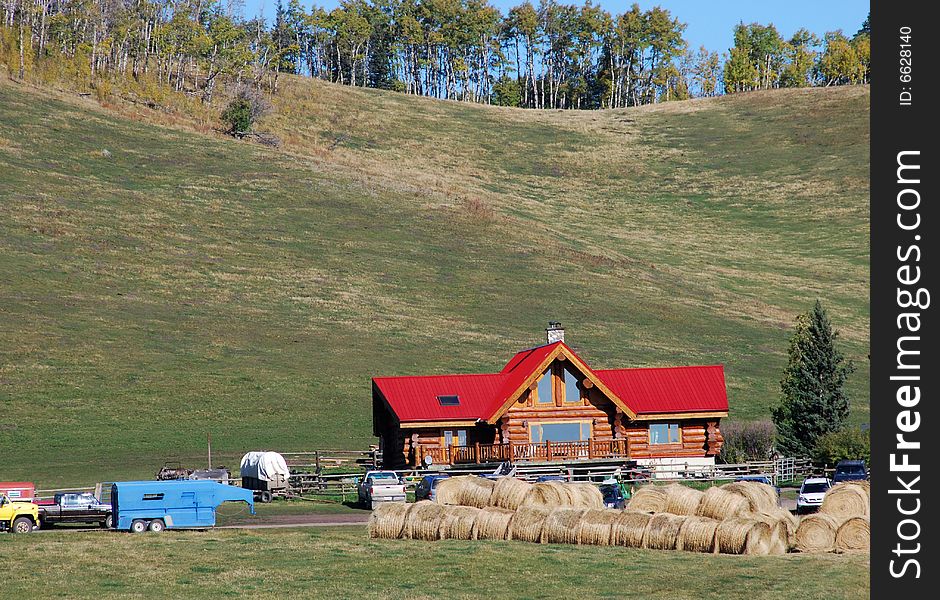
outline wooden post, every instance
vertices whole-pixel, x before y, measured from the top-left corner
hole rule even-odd
[[[552,455],[551,444],[550,440],[546,440],[546,450],[547,460],[550,461],[552,460]]]
[[[475,456],[475,462],[480,465],[480,446],[479,442],[475,442],[474,448]]]
[[[208,469],[212,470],[211,447],[211,433],[207,431],[207,451],[208,465]]]
[[[589,438],[588,443],[588,455],[591,460],[595,457],[594,446],[594,440],[593,438]]]

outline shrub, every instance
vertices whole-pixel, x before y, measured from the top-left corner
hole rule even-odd
[[[847,428],[825,434],[818,439],[814,455],[815,462],[819,464],[834,465],[841,460],[863,460],[870,465],[870,435],[868,431],[862,431],[858,429]]]
[[[249,132],[256,121],[270,110],[271,106],[261,92],[250,86],[242,85],[236,88],[233,98],[221,115],[222,122],[228,127],[227,131],[238,138]]]
[[[769,460],[774,450],[775,427],[769,420],[750,423],[738,423],[734,422],[722,423],[720,428],[724,439],[718,458],[722,463],[739,463],[751,460]]]

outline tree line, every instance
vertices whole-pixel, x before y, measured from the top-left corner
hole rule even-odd
[[[766,88],[857,83],[869,81],[868,20],[850,40],[840,32],[826,33],[822,39],[803,29],[785,41],[772,25],[737,25],[728,55],[690,46],[683,36],[686,27],[667,10],[657,7],[644,11],[637,5],[615,15],[588,1],[581,5],[542,0],[536,5],[527,0],[503,13],[485,0],[343,0],[337,9],[306,8],[297,0],[279,1],[273,22],[245,17],[237,0],[0,0],[0,60],[15,77],[24,78],[36,69],[89,82],[117,77],[157,82],[211,102],[219,81],[249,83],[276,93],[281,73],[300,74],[346,85],[387,89],[444,99],[535,108],[585,109],[626,107],[678,99]]]

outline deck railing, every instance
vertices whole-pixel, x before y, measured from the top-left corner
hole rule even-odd
[[[417,448],[415,457],[417,464],[423,464],[426,457],[430,456],[433,464],[456,464],[501,462],[540,461],[610,458],[627,458],[627,442],[623,439],[606,440],[600,441],[591,439],[583,441],[527,443],[478,444],[463,446],[453,446],[442,448]]]

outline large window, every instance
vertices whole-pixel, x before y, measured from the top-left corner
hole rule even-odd
[[[565,398],[565,402],[576,403],[581,401],[580,391],[577,377],[565,367],[563,370],[564,376]]]
[[[577,422],[566,422],[538,423],[530,424],[530,441],[534,443],[542,443],[548,441],[556,442],[579,441],[585,441],[590,439],[591,431],[591,425],[590,421],[579,421]]]
[[[552,392],[552,376],[551,369],[548,369],[539,381],[537,389],[537,402],[540,404],[550,404],[554,403]]]
[[[667,424],[651,424],[649,427],[649,442],[651,445],[664,444],[677,444],[681,442],[680,429],[678,423],[671,423]]]

